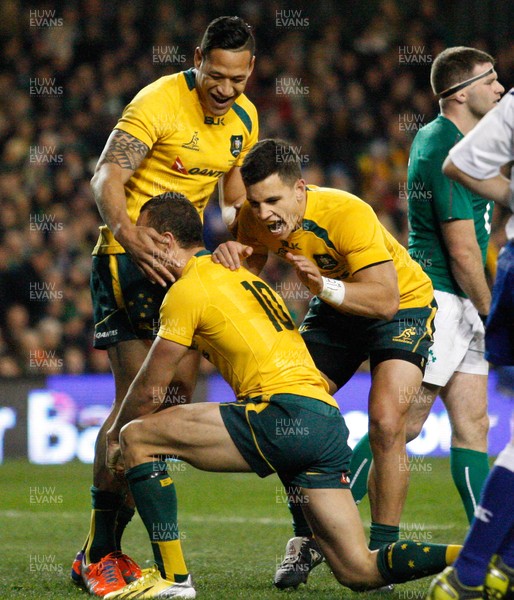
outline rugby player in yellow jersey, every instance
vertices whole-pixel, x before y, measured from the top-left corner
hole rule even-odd
[[[130,498],[125,501],[126,483],[114,480],[105,464],[105,432],[113,422],[121,402],[145,358],[158,328],[159,307],[173,276],[167,268],[166,258],[159,248],[161,237],[153,228],[135,225],[141,206],[157,193],[178,191],[187,194],[201,215],[216,185],[223,180],[220,190],[226,204],[222,208],[227,223],[232,219],[245,194],[239,171],[242,160],[259,135],[256,109],[243,93],[254,64],[254,40],[248,25],[239,17],[222,17],[210,23],[194,56],[195,68],[159,79],[141,90],[127,106],[108,140],[98,163],[91,183],[99,211],[105,223],[94,251],[91,281],[95,324],[95,347],[107,350],[115,382],[116,396],[112,410],[97,439],[92,492],[92,514],[89,534],[83,551],[78,554],[72,569],[72,578],[99,596],[125,584],[125,580],[140,574],[139,568],[124,555],[111,553],[119,550],[121,534],[134,512]],[[199,359],[198,352],[188,352],[177,370],[169,395],[173,401],[188,401],[194,387]],[[109,566],[109,580],[104,576]]]
[[[153,228],[162,235],[161,250],[167,254],[177,283],[169,289],[161,306],[161,330],[132,385],[108,434],[108,464],[114,471],[124,473],[151,540],[156,567],[121,590],[108,594],[105,598],[194,598],[196,594],[181,549],[175,488],[162,456],[175,457],[207,471],[256,472],[261,478],[276,472],[286,487],[294,486],[321,548],[338,581],[357,590],[418,578],[443,569],[447,562],[452,562],[459,547],[403,541],[369,551],[358,512],[352,498],[347,473],[351,452],[347,444],[348,431],[336,403],[314,363],[281,298],[263,280],[243,268],[233,272],[213,262],[203,246],[201,220],[186,198],[176,195],[171,203],[166,193],[147,202],[142,209],[139,224]],[[192,344],[217,367],[236,394],[237,402],[179,405],[154,413],[155,404],[163,400],[167,385]],[[297,431],[282,435],[280,422],[301,423]]]
[[[238,242],[228,242],[214,251],[214,259],[233,269],[240,267],[240,256],[246,256],[250,270],[259,274],[270,250],[293,264],[300,279],[315,295],[300,330],[316,365],[325,376],[333,393],[347,382],[366,358],[370,359],[372,383],[369,398],[369,432],[374,462],[370,475],[369,486],[372,519],[369,545],[373,549],[398,539],[400,518],[407,493],[409,474],[406,446],[406,419],[409,402],[420,386],[432,337],[432,323],[436,311],[431,282],[406,251],[380,223],[370,206],[352,194],[334,189],[307,186],[301,175],[300,160],[291,146],[279,140],[265,140],[257,143],[245,158],[241,172],[247,191],[247,201],[240,211],[238,222]],[[290,501],[295,535],[287,544],[285,560],[276,572],[275,584],[283,589],[306,582],[309,570],[321,562],[322,556],[299,506]]]

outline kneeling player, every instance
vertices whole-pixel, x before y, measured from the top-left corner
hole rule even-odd
[[[140,514],[152,541],[156,567],[138,580],[105,597],[109,598],[137,597],[142,598],[172,597],[192,598],[196,595],[182,554],[177,523],[177,504],[174,485],[163,462],[155,459],[170,454],[206,471],[255,472],[262,477],[276,472],[285,486],[298,488],[303,510],[322,550],[338,581],[354,589],[376,588],[387,583],[407,581],[440,571],[455,558],[458,547],[401,541],[372,552],[368,549],[360,518],[348,487],[347,471],[351,453],[347,443],[347,429],[336,404],[314,364],[281,299],[261,279],[243,268],[233,272],[213,263],[203,246],[201,221],[188,200],[177,194],[173,202],[157,197],[149,201],[141,210],[141,225],[152,226],[167,239],[162,249],[168,254],[177,283],[168,291],[161,308],[161,328],[148,356],[130,388],[116,420],[108,434],[108,464],[111,469],[125,474]],[[177,406],[152,414],[179,362],[192,344],[214,363],[237,394],[238,401],[219,405],[207,403]],[[291,419],[302,423],[303,436],[279,436],[276,430],[277,419]],[[171,539],[154,541],[151,534],[162,529],[164,522]]]
[[[370,206],[355,196],[344,191],[307,185],[302,175],[300,158],[292,146],[281,140],[268,139],[258,142],[246,156],[240,169],[248,197],[238,217],[238,242],[227,242],[214,251],[213,259],[233,269],[240,265],[240,254],[247,258],[249,269],[258,275],[266,261],[270,251],[293,264],[300,280],[314,295],[300,330],[315,363],[327,380],[332,394],[346,384],[366,358],[370,360],[371,382],[368,405],[370,442],[373,453],[373,465],[369,479],[371,520],[370,533],[370,548],[375,549],[398,540],[401,515],[408,489],[409,471],[397,465],[408,465],[406,446],[407,413],[412,400],[418,393],[432,340],[435,307],[431,282],[406,251],[381,224]],[[275,573],[275,583],[279,588],[295,587],[306,581],[309,573],[323,558],[301,509],[291,497],[289,504],[293,517],[294,536],[286,545],[286,557]],[[355,498],[366,460],[356,464],[352,457],[352,492]]]

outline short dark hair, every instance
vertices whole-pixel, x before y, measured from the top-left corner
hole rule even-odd
[[[294,148],[286,141],[278,139],[264,139],[254,145],[244,159],[241,169],[241,175],[245,186],[250,186],[263,180],[277,172],[281,180],[291,185],[302,176],[301,167],[301,160]]]
[[[431,68],[430,80],[433,92],[437,95],[446,90],[472,77],[472,71],[477,64],[481,64],[489,62],[494,65],[495,59],[487,53],[477,49],[463,46],[458,46],[445,49],[435,58]]]
[[[227,50],[240,51],[249,50],[252,57],[255,52],[255,40],[251,31],[251,27],[242,19],[236,16],[223,16],[215,19],[209,24],[204,34],[200,44],[200,49],[203,56],[207,57],[210,51],[218,48]]]
[[[147,213],[148,217],[147,224],[161,234],[167,232],[171,232],[180,246],[185,249],[204,245],[202,232],[203,228],[199,214],[192,204],[186,197],[179,193],[175,192],[166,192],[152,198],[143,205],[139,214]]]

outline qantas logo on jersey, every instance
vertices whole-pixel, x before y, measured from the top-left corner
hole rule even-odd
[[[188,173],[187,169],[186,169],[181,160],[179,156],[177,156],[172,166],[172,170],[179,172],[181,174],[187,175]]]
[[[205,116],[204,119],[204,124],[209,125],[225,125],[224,121],[224,117],[219,117]]]
[[[201,175],[209,177],[213,177],[218,178],[222,176],[225,172],[226,171],[220,170],[216,170],[204,168],[205,169],[201,169],[197,167],[194,167],[189,169],[189,174],[192,175]]]

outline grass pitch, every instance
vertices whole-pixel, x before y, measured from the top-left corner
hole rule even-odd
[[[194,578],[199,600],[270,600],[284,598],[299,600],[331,600],[342,598],[395,600],[424,599],[430,579],[396,586],[394,592],[377,595],[368,593],[356,594],[338,584],[324,563],[310,575],[308,585],[291,592],[281,592],[272,586],[275,567],[282,561],[285,545],[291,534],[290,519],[283,490],[276,476],[262,480],[253,474],[217,474],[201,472],[183,463],[169,463],[177,488],[179,504],[179,522],[186,560]],[[69,577],[70,565],[87,532],[92,466],[75,463],[58,466],[35,466],[19,460],[0,464],[0,600],[19,599],[58,600],[88,597],[86,593],[73,586]],[[402,522],[402,537],[416,541],[462,543],[467,527],[464,511],[451,479],[448,460],[426,458],[411,465],[411,486]],[[148,536],[137,514],[124,535],[124,550],[141,564],[152,559]],[[369,511],[366,500],[359,508],[365,527],[369,526]]]

